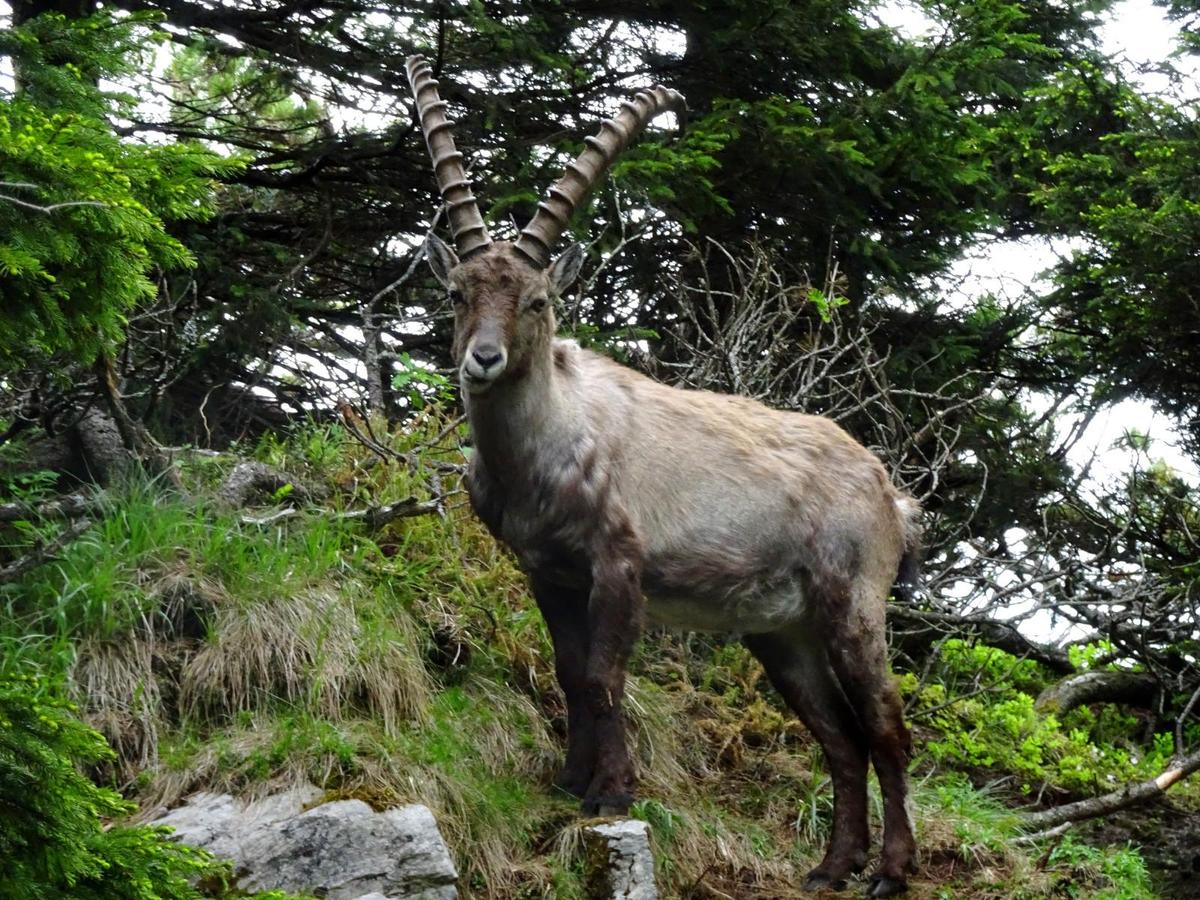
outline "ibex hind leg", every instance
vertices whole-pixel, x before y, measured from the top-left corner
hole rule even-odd
[[[834,790],[834,818],[831,838],[824,860],[806,877],[805,890],[839,886],[851,874],[862,870],[866,864],[869,842],[866,781],[868,761],[867,739],[831,668],[826,650],[809,631],[785,630],[773,633],[747,636],[743,641],[763,665],[772,684],[813,735],[823,749]]]
[[[911,737],[903,718],[903,705],[889,666],[885,630],[886,593],[888,588],[859,583],[824,593],[824,628],[832,669],[867,733],[871,760],[879,780],[884,803],[883,849],[878,867],[868,886],[869,897],[886,897],[906,891],[908,875],[915,871],[916,847],[909,805],[907,769],[911,751]]]

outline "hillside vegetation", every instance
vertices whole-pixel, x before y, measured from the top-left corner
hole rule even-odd
[[[549,787],[562,749],[565,717],[545,628],[512,561],[470,516],[463,493],[449,490],[443,512],[396,519],[378,530],[343,513],[404,501],[424,491],[424,464],[461,460],[454,432],[431,414],[389,444],[413,465],[380,459],[335,426],[309,427],[236,450],[292,474],[295,482],[258,497],[253,510],[231,507],[217,497],[239,454],[183,456],[184,494],[136,477],[95,497],[92,526],[51,561],[3,588],[0,673],[60,687],[117,753],[79,759],[141,804],[143,816],[201,789],[258,795],[309,779],[333,797],[358,797],[378,807],[420,801],[434,812],[459,862],[465,895],[485,897],[583,897],[577,803]],[[1061,720],[1034,712],[1033,700],[1048,679],[1036,663],[955,639],[901,680],[918,738],[913,774],[923,866],[913,896],[1153,897],[1146,864],[1134,846],[1093,847],[1070,836],[1026,841],[1015,805],[1101,792],[1116,782],[1156,775],[1171,752],[1169,739],[1147,752],[1121,743],[1130,725],[1115,711],[1074,710]],[[667,896],[783,897],[797,895],[798,875],[817,860],[830,822],[831,795],[817,746],[769,688],[758,665],[739,644],[712,637],[651,633],[639,647],[628,707],[643,789],[632,814],[652,824],[659,878]],[[5,530],[6,541],[51,541],[63,524],[20,520]],[[9,481],[34,506],[49,480]],[[300,493],[325,499],[298,505]]]
[[[404,65],[410,53],[429,60],[467,175],[489,234],[509,240],[530,222],[546,189],[634,90],[660,82],[686,97],[689,115],[657,119],[613,164],[562,234],[585,247],[578,280],[555,304],[558,329],[664,383],[746,396],[781,410],[828,416],[871,451],[924,510],[923,584],[889,603],[889,645],[916,740],[912,771],[922,862],[915,897],[1195,897],[1200,864],[1200,416],[1200,121],[1193,70],[1200,55],[1200,0],[1154,0],[1137,8],[1175,28],[1174,57],[1136,72],[1113,49],[1128,32],[1129,4],[1112,0],[706,0],[702,4],[638,0],[321,0],[9,0],[0,11],[0,894],[45,898],[238,896],[228,867],[141,824],[198,789],[257,795],[309,780],[327,797],[428,804],[454,850],[468,897],[585,897],[578,804],[551,789],[566,725],[545,628],[511,559],[468,512],[460,478],[470,448],[455,391],[455,302],[422,261],[429,235],[451,237]],[[643,787],[633,813],[651,823],[660,883],[668,897],[789,898],[830,830],[831,796],[820,754],[740,644],[727,637],[648,633],[636,652],[627,708]],[[963,277],[975,260],[1018,262],[994,280]]]

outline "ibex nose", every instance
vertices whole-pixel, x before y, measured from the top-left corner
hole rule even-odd
[[[502,360],[503,356],[499,349],[492,345],[486,345],[473,349],[472,355],[482,370],[485,372]]]

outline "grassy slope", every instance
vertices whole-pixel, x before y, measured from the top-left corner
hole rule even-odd
[[[3,598],[10,614],[0,626],[0,667],[7,671],[46,669],[65,678],[87,716],[118,749],[120,762],[109,775],[151,810],[201,788],[257,794],[308,778],[336,797],[357,796],[377,805],[417,801],[431,806],[457,856],[468,895],[484,897],[581,897],[577,804],[548,788],[561,750],[565,715],[553,677],[549,639],[511,561],[469,516],[462,493],[451,496],[449,515],[400,520],[377,533],[317,511],[262,527],[205,500],[236,460],[232,457],[192,461],[184,472],[195,499],[166,496],[150,486],[133,486],[111,498],[99,523],[55,564],[44,566]],[[642,641],[628,701],[643,786],[634,814],[652,823],[661,884],[667,896],[786,897],[818,857],[828,829],[832,801],[817,748],[767,688],[757,665],[741,647],[707,639],[657,634]],[[1133,850],[1098,851],[1072,841],[1020,846],[1017,823],[1000,796],[979,792],[945,760],[924,753],[915,764],[916,817],[925,861],[914,897],[1152,896],[1144,867]],[[336,487],[329,509],[385,503],[423,492],[422,482],[403,466],[378,462],[331,431],[316,429],[254,448],[257,456]]]

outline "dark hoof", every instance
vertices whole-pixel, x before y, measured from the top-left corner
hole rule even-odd
[[[582,806],[583,813],[587,816],[599,817],[614,816],[622,816],[627,814],[632,803],[633,798],[629,795],[601,795],[594,797],[587,797],[583,799]]]
[[[836,879],[832,876],[819,870],[814,870],[808,873],[802,886],[803,891],[840,890],[845,886],[845,879]]]
[[[906,880],[894,878],[879,874],[871,876],[866,895],[871,898],[878,898],[894,896],[904,893],[907,889]]]

